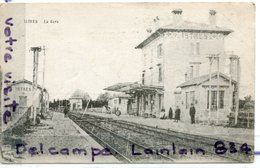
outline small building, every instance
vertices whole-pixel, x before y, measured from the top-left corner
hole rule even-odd
[[[128,114],[128,113],[131,108],[131,104],[128,102],[131,101],[131,96],[127,94],[123,94],[123,93],[121,94],[116,94],[108,101],[108,105],[111,109],[112,113],[118,110],[122,113],[120,114]]]
[[[209,81],[210,75],[205,75],[194,78],[179,85],[178,87],[181,88],[181,92],[179,94],[179,100],[177,105],[181,108],[181,120],[185,122],[190,122],[189,110],[190,104],[194,104],[196,111],[195,120],[200,123],[208,123],[208,122],[216,124],[226,124],[228,121],[228,116],[235,104],[234,105],[235,99],[234,94],[236,83],[236,81],[232,80],[227,76],[219,72],[219,79],[217,73],[213,73],[211,77],[211,82]]]
[[[128,82],[124,83],[119,83],[108,87],[103,90],[122,92],[129,95],[127,103],[127,113],[130,114],[138,116],[142,116],[145,114],[157,116],[160,114],[156,112],[163,108],[163,101],[162,96],[163,92],[163,88],[159,86],[149,86],[145,85],[135,82]]]
[[[80,97],[71,97],[70,99],[69,97],[70,107],[70,111],[79,111],[83,110],[83,99]]]
[[[11,121],[16,122],[29,108],[33,106],[36,110],[37,114],[44,113],[48,112],[49,106],[49,95],[46,89],[41,87],[39,84],[37,87],[37,91],[36,89],[34,94],[33,86],[32,82],[28,80],[24,79],[22,79],[10,85],[13,91],[8,94],[11,100],[15,100],[18,104],[16,111],[17,112],[12,113]],[[32,110],[30,110],[30,112],[29,116],[33,118]]]

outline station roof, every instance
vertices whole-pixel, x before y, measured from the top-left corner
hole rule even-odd
[[[114,94],[112,98],[130,98],[132,97],[128,94],[122,93],[118,93],[120,94]]]
[[[26,83],[30,85],[32,85],[34,84],[30,81],[26,79],[21,79],[23,80],[19,80],[14,83],[13,83],[8,86],[14,86],[19,84]],[[39,85],[37,85],[38,90],[39,89],[41,89],[43,88]],[[44,92],[48,92],[47,91],[44,87]]]
[[[190,86],[199,85],[207,81],[209,81],[210,75],[208,74],[204,75],[201,76],[197,77],[196,77],[183,83],[176,87],[180,87],[181,88]],[[220,72],[219,75],[221,77],[227,80],[231,80],[229,79],[231,78],[226,75]],[[211,78],[213,78],[217,76],[217,72],[215,72],[211,74]],[[232,80],[232,83],[236,83],[236,81],[234,80]],[[213,85],[216,84],[215,82]]]
[[[158,29],[142,42],[137,46],[135,48],[137,49],[142,48],[161,35],[161,33],[168,32],[196,32],[221,33],[225,35],[227,35],[234,31],[233,30],[222,27],[210,25],[210,24],[199,23],[188,21],[183,21],[178,24],[170,24],[162,27]]]
[[[104,89],[104,90],[120,92],[128,93],[129,94],[137,92],[153,92],[162,93],[163,89],[163,87],[162,86],[158,86],[146,85],[140,84],[136,82],[128,82],[124,83],[119,83],[108,87]]]
[[[136,83],[134,82],[126,82],[122,83],[118,83],[108,87],[103,90],[112,91],[122,92],[121,91],[121,89],[130,85],[132,85]]]

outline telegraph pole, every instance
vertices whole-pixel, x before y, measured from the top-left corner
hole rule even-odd
[[[217,120],[216,124],[218,125],[219,121],[219,95],[220,97],[219,91],[219,87],[220,89],[219,84],[219,78],[220,76],[219,67],[220,69],[219,64],[219,56],[216,57],[217,61]]]
[[[33,51],[33,85],[32,83],[33,87],[33,97],[32,106],[33,122],[34,126],[36,123],[36,118],[37,112],[36,103],[35,101],[37,100],[36,96],[38,81],[38,72],[39,56],[39,52],[41,51],[41,47],[31,47],[31,51]]]
[[[217,102],[216,106],[217,110],[217,123],[218,125],[219,115],[219,106],[218,108],[219,100],[219,54],[211,54],[206,58],[209,58],[209,117],[208,121],[210,125],[211,111],[211,106],[212,102],[211,97],[212,81],[212,71],[211,73],[212,69],[212,65],[215,59],[216,61],[217,59],[217,96],[216,94],[217,98]]]
[[[237,126],[238,119],[239,105],[239,94],[240,80],[240,60],[238,56],[237,59],[237,96],[236,111],[235,123]]]
[[[42,80],[43,80],[42,83],[42,92],[41,90],[42,94],[41,92],[42,96],[41,108],[41,112],[46,113],[46,102],[45,98],[46,94],[44,97],[44,92],[45,84],[44,86],[45,82],[45,62],[46,54],[45,56],[46,52],[45,54],[46,49],[44,45],[42,49],[43,51],[43,57],[44,55],[43,62],[43,70],[42,75],[43,73]]]
[[[209,126],[210,125],[211,111],[211,74],[212,64],[213,62],[212,57],[209,56],[208,59],[209,57],[209,95],[208,93],[209,97],[209,110],[208,121]]]
[[[237,86],[235,87],[234,88],[236,92],[236,98],[235,96],[236,100],[235,105],[236,105],[235,110],[235,123],[233,124],[237,125],[238,120],[239,104],[239,95],[240,79],[240,61],[238,56],[233,54],[231,54],[229,58],[230,58],[230,73],[232,74],[230,74],[233,79],[234,75],[233,77],[234,70],[232,66],[235,66],[234,61],[236,62],[236,73],[237,73],[235,77],[237,81]],[[230,84],[231,86],[231,82],[230,80]]]
[[[229,88],[230,103],[230,114],[232,112],[233,106],[233,93],[231,88],[232,86],[232,80],[233,76],[232,78],[233,73],[232,66],[232,58],[230,55],[229,60],[230,58],[230,64],[229,69],[230,67],[229,71],[230,75],[229,86],[230,90]]]

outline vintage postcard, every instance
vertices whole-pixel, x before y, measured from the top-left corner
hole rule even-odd
[[[255,91],[255,5],[251,3],[81,3],[12,4],[6,3],[0,5],[1,96],[1,145],[0,156],[2,163],[249,163],[254,162],[254,127],[255,113],[254,109]]]

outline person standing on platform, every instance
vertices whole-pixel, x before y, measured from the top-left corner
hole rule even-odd
[[[162,109],[161,110],[159,118],[162,119],[166,119],[165,113],[165,109],[164,108]]]
[[[171,107],[170,106],[168,117],[170,118],[168,119],[172,119],[173,117],[173,111]]]
[[[180,119],[180,115],[181,111],[179,107],[180,106],[177,106],[175,112],[175,120],[177,123]]]
[[[189,111],[191,119],[191,124],[195,124],[195,116],[196,110],[193,103],[191,103],[190,111]]]
[[[64,117],[66,118],[68,115],[69,110],[67,106],[65,106],[64,111]]]

